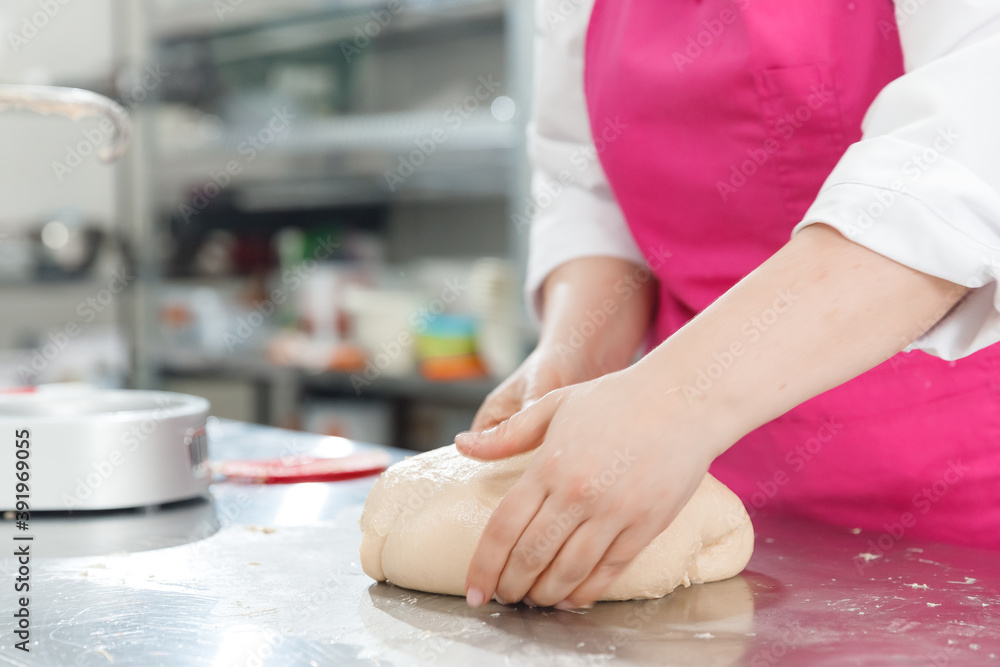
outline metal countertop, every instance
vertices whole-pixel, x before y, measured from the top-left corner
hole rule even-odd
[[[0,639],[0,664],[69,666],[174,665],[262,666],[437,665],[778,665],[963,665],[1000,664],[1000,553],[883,537],[884,554],[876,554],[880,534],[850,531],[797,520],[757,516],[757,549],[746,571],[731,580],[682,589],[660,600],[601,604],[581,613],[489,605],[472,611],[460,598],[420,593],[370,581],[360,569],[358,517],[374,477],[350,481],[279,486],[212,485],[213,499],[156,511],[46,520],[33,518],[30,655],[14,649],[11,616],[15,564],[6,548],[3,562],[4,629]],[[318,451],[330,453],[370,447],[343,440],[231,422],[210,424],[210,448],[214,458],[287,455]],[[44,557],[69,550],[82,556]],[[15,530],[7,521],[7,541]]]

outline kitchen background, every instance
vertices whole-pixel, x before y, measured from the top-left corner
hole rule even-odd
[[[115,165],[102,164],[97,153],[112,139],[99,121],[7,111],[0,114],[0,387],[76,381],[108,387],[165,388],[210,398],[214,415],[418,449],[443,445],[468,425],[482,398],[525,356],[534,336],[521,298],[529,188],[523,136],[528,107],[532,21],[529,1],[484,0],[6,0],[0,10],[0,84],[79,86],[112,97],[129,111],[134,131],[127,155]]]

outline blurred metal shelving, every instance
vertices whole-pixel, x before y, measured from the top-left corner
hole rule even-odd
[[[157,319],[155,295],[161,285],[167,222],[234,159],[240,167],[222,189],[239,212],[280,211],[364,205],[406,205],[410,202],[468,200],[507,202],[509,211],[521,210],[528,195],[528,171],[524,151],[524,130],[529,107],[533,3],[529,0],[272,0],[159,0],[129,14],[144,19],[146,61],[162,63],[171,75],[143,116],[137,161],[145,164],[127,179],[142,192],[125,203],[145,221],[134,237],[146,247],[138,269],[141,285],[134,315],[138,370],[135,382],[140,386],[156,385],[162,377],[251,374],[262,392],[324,396],[354,395],[347,376],[327,373],[316,376],[235,360],[184,364],[168,358],[156,346]],[[253,86],[265,81],[267,66],[280,58],[297,65],[328,65],[347,104],[320,110],[290,105],[297,121],[249,160],[240,154],[240,144],[266,126],[271,103],[253,97]],[[442,385],[415,378],[383,379],[362,396],[405,403],[424,400],[475,407],[496,381]],[[504,83],[473,109],[446,115],[474,91],[479,76],[497,75]],[[510,259],[523,268],[526,253],[526,238],[507,215]],[[509,99],[511,113],[491,114],[490,103],[499,94]],[[358,60],[342,55],[343,48],[362,50]],[[198,119],[211,119],[213,132],[205,132]],[[446,84],[425,85],[434,76]],[[402,164],[420,162],[411,173]],[[481,43],[483,50],[467,57]]]
[[[393,30],[406,30],[451,22],[503,16],[506,3],[502,0],[289,0],[277,3],[266,0],[218,0],[212,3],[162,0],[154,4],[156,17],[154,33],[159,40],[172,40],[211,37],[219,42],[219,58],[226,61],[305,48],[352,36],[359,17],[368,18],[386,11],[393,17]],[[247,36],[248,31],[256,31],[252,39]]]
[[[509,191],[511,163],[520,138],[517,124],[497,121],[488,111],[482,110],[468,115],[457,128],[448,127],[440,112],[424,111],[361,115],[306,120],[248,162],[238,159],[240,173],[232,176],[232,187],[240,189],[240,203],[250,210],[294,204],[299,207],[453,197],[502,197]],[[237,153],[238,146],[252,130],[232,128],[219,140],[194,149],[162,151],[158,166],[157,202],[167,210],[190,193],[191,185],[205,180],[210,173],[220,171]],[[436,131],[446,138],[439,143],[430,138]]]

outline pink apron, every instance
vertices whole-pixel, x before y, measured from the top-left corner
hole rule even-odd
[[[596,0],[587,38],[585,80],[589,113],[595,137],[612,124],[618,129],[599,145],[600,159],[633,234],[658,276],[660,295],[654,337],[662,341],[783,245],[846,147],[861,137],[861,118],[879,90],[904,71],[891,0]],[[813,399],[746,436],[715,462],[711,471],[740,495],[750,511],[789,512],[874,532],[869,550],[889,551],[904,535],[1000,549],[1000,344],[957,362],[946,362],[920,352],[902,354],[850,382]]]

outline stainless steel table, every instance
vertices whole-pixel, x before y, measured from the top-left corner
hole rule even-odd
[[[925,543],[882,539],[885,553],[877,554],[879,535],[778,518],[758,518],[756,551],[747,571],[732,580],[682,589],[661,600],[602,604],[580,613],[489,605],[472,611],[458,598],[420,593],[370,581],[360,569],[357,552],[361,506],[374,478],[349,481],[281,486],[214,485],[212,503],[191,503],[162,511],[32,522],[37,550],[31,565],[31,652],[15,651],[12,621],[14,565],[9,553],[3,561],[3,634],[0,638],[0,664],[72,666],[171,665],[267,666],[330,665],[753,665],[975,665],[1000,663],[1000,560],[996,553]],[[317,450],[329,453],[367,447],[342,440],[235,423],[213,423],[209,432],[214,458],[279,455]],[[44,552],[85,554],[72,557],[44,557]],[[5,539],[10,540],[14,528],[6,521]]]

